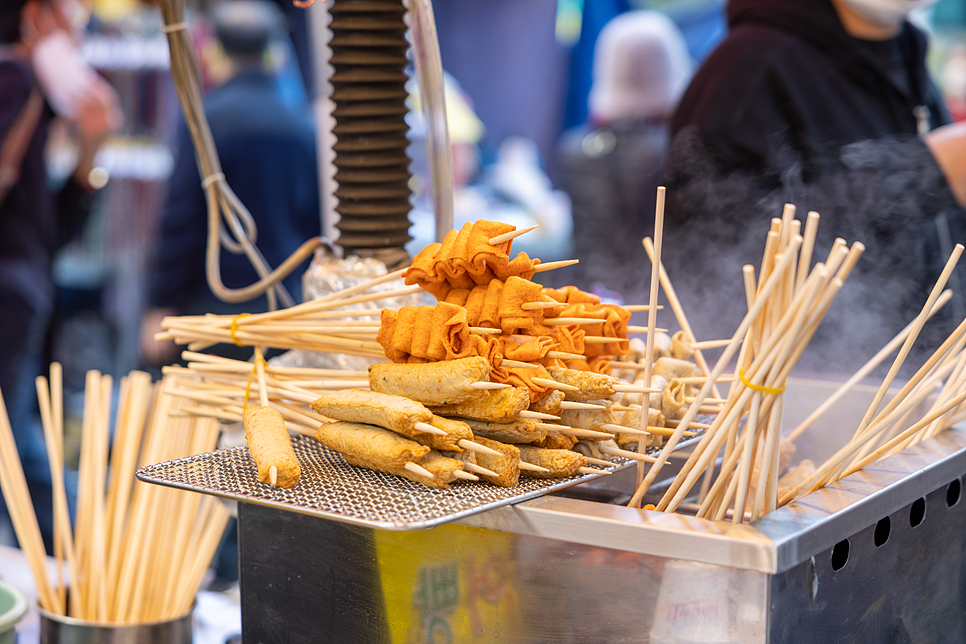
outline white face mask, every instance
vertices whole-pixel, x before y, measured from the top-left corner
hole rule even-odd
[[[43,92],[54,111],[60,115],[68,118],[76,116],[78,103],[89,93],[91,85],[98,82],[96,74],[82,59],[74,41],[67,32],[57,30],[43,38],[34,45],[31,54],[32,67]]]
[[[913,10],[930,6],[938,0],[841,0],[848,6],[857,13],[876,24],[884,26],[892,26],[897,25],[904,21]]]

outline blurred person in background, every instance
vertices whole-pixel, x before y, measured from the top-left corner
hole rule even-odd
[[[668,194],[665,262],[700,339],[730,337],[745,311],[740,265],[760,261],[769,219],[780,216],[785,202],[795,204],[801,221],[812,209],[821,215],[814,260],[824,260],[835,238],[863,242],[867,249],[801,362],[807,368],[848,373],[862,364],[918,313],[955,242],[966,239],[963,206],[966,202],[966,124],[950,124],[950,117],[926,68],[927,38],[906,19],[911,10],[931,4],[931,0],[731,0],[728,6],[729,34],[698,70],[672,120],[673,138],[666,175]],[[949,283],[958,296],[926,329],[919,346],[934,347],[965,314],[961,274]]]
[[[282,29],[282,17],[275,4],[254,0],[225,0],[214,7],[212,16],[215,31],[225,58],[222,67],[222,83],[205,100],[205,109],[227,182],[251,213],[258,228],[257,246],[271,267],[276,267],[306,240],[320,234],[321,226],[314,128],[307,113],[286,106],[271,75],[266,70],[264,59],[269,40]],[[176,164],[161,217],[156,260],[150,287],[150,307],[142,323],[142,360],[147,366],[167,364],[177,359],[179,352],[175,344],[156,342],[153,337],[164,315],[251,312],[267,310],[264,296],[248,303],[230,304],[218,300],[206,283],[205,254],[207,235],[207,209],[192,142],[183,120],[179,128]],[[246,286],[259,279],[246,257],[221,250],[221,273],[224,284],[231,289]],[[300,299],[302,266],[283,282],[294,298]]]
[[[0,5],[0,384],[42,530],[49,547],[51,530],[49,472],[42,433],[31,412],[35,409],[34,377],[46,370],[42,364],[44,344],[56,297],[51,270],[54,252],[81,229],[89,211],[95,189],[103,185],[104,178],[93,167],[94,156],[103,141],[121,122],[117,98],[112,88],[79,58],[72,29],[85,18],[73,0],[4,0]],[[76,169],[59,190],[49,187],[44,150],[51,124],[59,117],[68,121],[76,135],[78,147]]]
[[[670,137],[669,118],[691,75],[691,62],[683,37],[672,21],[662,14],[651,11],[631,11],[612,19],[601,32],[594,54],[593,82],[588,100],[589,122],[584,128],[564,134],[560,148],[563,186],[572,199],[575,256],[580,258],[573,280],[584,289],[596,281],[633,299],[644,293],[633,267],[641,267],[647,262],[640,239],[653,233],[655,193],[663,172]]]

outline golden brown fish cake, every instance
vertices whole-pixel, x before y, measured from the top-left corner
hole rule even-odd
[[[574,451],[559,449],[545,449],[521,445],[520,450],[521,461],[551,470],[547,472],[541,472],[526,470],[522,471],[524,476],[535,478],[559,478],[572,476],[577,474],[580,467],[586,466],[587,462],[586,457]]]
[[[355,465],[381,471],[404,467],[406,462],[416,462],[430,452],[430,448],[403,437],[391,431],[375,426],[342,421],[320,425],[315,437],[324,445],[338,452]]]
[[[290,488],[298,484],[300,477],[300,466],[294,452],[282,415],[274,408],[258,406],[247,406],[244,415],[244,424],[248,448],[257,467],[259,482],[271,483],[270,469],[276,467],[276,486]]]
[[[499,423],[508,423],[517,419],[519,412],[528,409],[530,396],[527,387],[515,387],[506,389],[494,390],[476,391],[473,398],[459,403],[447,405],[430,406],[434,414],[450,417],[454,416]]]
[[[489,382],[490,366],[486,359],[478,356],[455,360],[418,364],[380,363],[369,367],[369,383],[373,391],[401,396],[428,405],[448,405],[460,403],[477,398],[481,392],[473,387],[474,382]]]
[[[318,413],[332,419],[378,426],[411,438],[423,433],[414,426],[418,423],[430,423],[433,415],[425,406],[420,403],[401,396],[356,389],[351,389],[324,393],[311,404],[311,408]]]
[[[556,367],[550,367],[548,370],[555,381],[578,387],[580,391],[576,392],[566,391],[565,395],[567,399],[577,401],[593,401],[608,398],[615,393],[613,386],[618,383],[617,379],[607,375],[586,371]]]
[[[513,444],[524,444],[544,439],[547,432],[536,427],[538,422],[531,419],[517,419],[508,423],[495,423],[470,419],[463,419],[469,426],[475,436],[482,436],[492,440]]]

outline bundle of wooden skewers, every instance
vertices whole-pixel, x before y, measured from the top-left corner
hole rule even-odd
[[[950,298],[944,287],[963,249],[958,245],[919,316],[853,376],[805,422],[783,439],[781,422],[783,397],[789,374],[863,251],[860,242],[847,249],[844,240],[837,240],[825,262],[810,266],[819,216],[810,212],[801,236],[801,222],[794,219],[794,207],[788,205],[781,219],[774,219],[768,232],[761,272],[756,282],[753,266],[743,268],[749,311],[663,450],[640,483],[629,504],[639,507],[649,487],[653,484],[674,447],[726,369],[734,373],[722,408],[656,505],[646,507],[671,513],[679,509],[701,480],[696,516],[720,520],[730,517],[736,523],[758,517],[918,441],[933,436],[962,418],[966,393],[966,321],[962,323],[907,384],[880,410],[888,391],[925,322]],[[779,478],[794,450],[793,443],[815,420],[901,345],[901,349],[852,441],[812,473],[799,471],[789,488],[779,489]],[[941,391],[923,418],[917,419],[917,409],[941,386]],[[736,365],[729,363],[737,353]]]
[[[55,362],[50,369],[51,379],[38,378],[36,384],[53,485],[54,552],[57,578],[48,578],[45,550],[7,416],[0,397],[0,484],[19,542],[33,572],[41,607],[51,613],[100,623],[137,624],[176,618],[189,612],[230,517],[228,511],[214,498],[135,482],[134,473],[138,466],[210,451],[215,447],[220,429],[217,422],[203,417],[177,417],[180,400],[162,394],[146,373],[133,372],[121,380],[111,443],[113,379],[95,371],[87,372],[75,523],[71,525],[64,479],[62,370]]]

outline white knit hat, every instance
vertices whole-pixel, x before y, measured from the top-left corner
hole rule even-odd
[[[663,14],[652,11],[631,11],[617,16],[603,28],[596,43],[592,86],[588,102],[590,114],[594,119],[605,122],[621,119],[639,119],[669,116],[691,78],[692,63],[683,38],[675,24]]]

